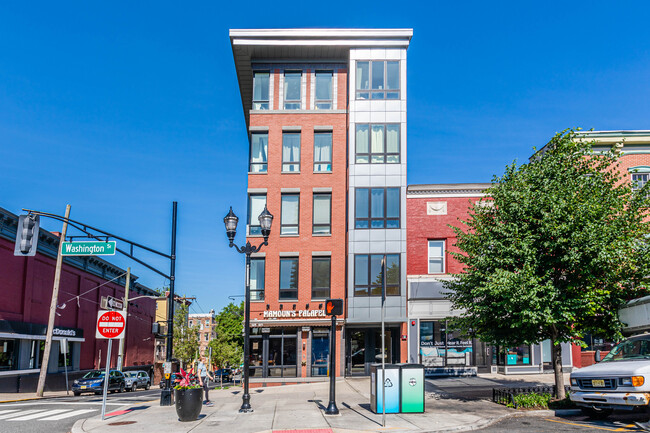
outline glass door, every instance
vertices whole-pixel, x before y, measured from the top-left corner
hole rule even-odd
[[[351,330],[348,342],[349,347],[348,350],[349,358],[348,365],[349,375],[366,375],[366,350],[365,352],[366,344],[366,334],[365,330]]]
[[[330,343],[328,330],[320,329],[314,329],[312,335],[311,350],[312,352],[311,357],[311,376],[327,376],[329,361],[329,347]]]

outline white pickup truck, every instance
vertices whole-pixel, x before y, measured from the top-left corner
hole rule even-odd
[[[571,386],[570,399],[578,405],[589,416],[595,418],[605,418],[615,409],[632,410],[648,410],[650,401],[650,334],[643,334],[625,340],[613,348],[605,358],[593,365],[573,371],[570,376]],[[600,353],[596,351],[596,361],[599,361]]]

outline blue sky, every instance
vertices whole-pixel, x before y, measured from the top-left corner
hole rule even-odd
[[[228,248],[222,220],[230,205],[243,220],[246,210],[247,137],[228,35],[228,28],[311,27],[414,28],[414,35],[408,53],[408,184],[427,183],[487,182],[513,160],[525,161],[533,146],[542,147],[554,133],[568,127],[610,129],[650,129],[650,34],[646,21],[650,8],[647,2],[508,2],[299,2],[110,2],[11,2],[0,5],[0,207],[19,214],[22,207],[62,214],[68,202],[72,207],[71,217],[161,250],[170,250],[171,201],[179,201],[177,291],[198,298],[192,312],[219,309],[229,302],[228,295],[243,295],[243,256]],[[112,261],[123,267],[131,265],[142,283],[154,288],[168,284],[164,279],[118,256]],[[43,220],[43,227],[58,232],[60,223]],[[167,271],[168,263],[151,258],[152,262]]]

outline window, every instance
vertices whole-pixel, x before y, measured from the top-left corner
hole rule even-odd
[[[313,197],[313,234],[331,234],[331,193],[315,193]]]
[[[250,297],[251,301],[260,301],[264,300],[265,280],[265,258],[251,258],[250,265],[250,274],[249,272],[250,280]]]
[[[269,110],[269,83],[270,73],[267,71],[255,71],[253,74],[253,110]]]
[[[283,133],[282,170],[284,172],[300,172],[300,133],[292,133],[286,132]]]
[[[400,124],[374,124],[370,125],[366,124],[356,124],[356,163],[400,163]]]
[[[332,172],[332,132],[318,132],[314,134],[314,172]]]
[[[312,257],[312,299],[325,299],[329,298],[330,294],[331,257]]]
[[[445,247],[445,241],[439,240],[429,240],[428,243],[428,273],[432,274],[435,273],[444,273],[445,271],[444,253]]]
[[[256,173],[263,173],[267,172],[267,161],[268,139],[268,133],[253,133],[251,136],[251,143],[249,167],[249,172]]]
[[[315,71],[315,109],[332,109],[332,87],[333,71]]]
[[[357,188],[355,197],[356,219],[355,228],[359,229],[376,228],[400,228],[400,188]]]
[[[631,186],[633,191],[636,191],[641,189],[650,179],[650,173],[634,173],[630,176],[632,176],[632,184]]]
[[[299,232],[299,194],[282,194],[281,199],[281,228],[280,235],[297,235]]]
[[[279,299],[282,300],[294,300],[298,298],[298,264],[299,260],[296,256],[295,258],[280,258],[280,276]]]
[[[188,326],[191,327],[193,326],[193,321],[191,320],[188,321]]]
[[[249,235],[255,236],[256,235],[261,235],[261,227],[259,224],[258,216],[262,213],[266,204],[266,194],[249,194],[248,213],[248,217]]]
[[[354,271],[355,296],[381,296],[383,283],[382,260],[386,258],[386,296],[400,296],[400,254],[374,255],[355,255]]]
[[[18,369],[17,360],[17,349],[18,347],[17,340],[11,339],[0,339],[0,371],[10,370],[14,370]]]
[[[400,80],[399,73],[399,61],[358,61],[356,64],[356,99],[399,99],[400,95],[399,84]]]
[[[301,85],[302,71],[285,71],[284,76],[284,109],[301,109]]]

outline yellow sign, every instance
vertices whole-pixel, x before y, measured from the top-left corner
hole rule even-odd
[[[170,377],[170,373],[165,373],[165,379],[169,379]]]

